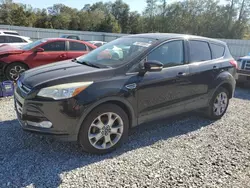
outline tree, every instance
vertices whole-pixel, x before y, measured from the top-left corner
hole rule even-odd
[[[129,31],[129,13],[130,9],[128,4],[125,3],[121,0],[117,0],[113,3],[112,8],[112,13],[114,17],[118,22],[121,28],[121,31],[124,33],[128,33]]]
[[[143,25],[141,17],[139,13],[135,11],[134,12],[130,12],[129,17],[129,33],[136,34],[143,32],[142,25]]]
[[[80,10],[69,7],[62,4],[54,4],[53,7],[55,14],[51,14],[45,9],[41,10],[24,4],[19,4],[15,3],[11,0],[0,0],[0,24],[36,27],[43,28],[68,29],[75,30],[131,33],[159,32],[180,33],[199,35],[215,38],[233,38],[237,39],[244,38],[249,38],[250,26],[249,27],[250,15],[250,0],[226,0],[226,3],[220,4],[218,0],[180,0],[180,2],[163,0],[145,0],[147,4],[142,14],[134,11],[130,11],[129,5],[122,0],[117,0],[114,2],[99,2],[92,4],[87,4]]]
[[[147,32],[153,32],[157,30],[158,30],[156,22],[156,18],[158,17],[157,12],[158,12],[158,8],[157,4],[158,0],[146,0],[147,5],[145,11],[144,10],[144,15],[146,18],[145,17],[147,24],[148,22],[148,28],[146,28]]]

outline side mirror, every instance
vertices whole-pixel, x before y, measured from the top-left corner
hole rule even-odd
[[[44,52],[44,49],[42,48],[37,48],[33,51],[37,53],[38,52]]]
[[[162,70],[163,68],[163,64],[161,62],[157,61],[147,61],[149,62],[145,62],[144,65],[145,71],[152,72],[158,72]]]

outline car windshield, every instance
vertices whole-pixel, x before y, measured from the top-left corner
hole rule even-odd
[[[88,54],[77,58],[77,62],[80,63],[89,63],[94,64],[101,67],[116,67],[121,65],[131,60],[142,53],[152,45],[157,40],[146,38],[124,37],[126,38],[120,38],[110,42],[94,50]]]
[[[30,50],[43,43],[47,41],[45,40],[37,40],[37,41],[30,43],[21,47],[22,50],[27,50],[25,51]]]

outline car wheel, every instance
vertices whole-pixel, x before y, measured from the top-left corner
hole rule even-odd
[[[83,122],[79,132],[78,139],[79,144],[81,145],[84,150],[90,153],[99,154],[103,154],[108,153],[114,150],[122,144],[126,139],[128,135],[129,122],[128,117],[124,110],[118,106],[113,104],[105,104],[98,107],[91,112],[90,113]]]
[[[222,87],[220,87],[214,94],[211,101],[210,102],[209,106],[206,113],[207,117],[214,120],[220,119],[226,112],[229,104],[229,91]]]
[[[8,66],[7,67],[5,73],[6,78],[9,80],[15,81],[16,80],[19,78],[20,74],[27,70],[28,68],[25,64],[19,63],[13,63]]]

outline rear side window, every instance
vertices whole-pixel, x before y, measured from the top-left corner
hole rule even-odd
[[[25,41],[23,39],[18,37],[8,36],[8,42],[11,43],[21,43]]]
[[[212,55],[211,54],[210,47],[209,49],[209,44],[207,42],[201,41],[191,40],[190,42],[189,40],[190,50],[190,61],[193,62],[199,62],[204,61],[211,60]]]
[[[53,42],[50,42],[42,46],[42,47],[44,50],[45,51],[65,51],[65,41],[57,41]]]
[[[216,59],[224,56],[225,47],[224,46],[211,43],[210,42],[210,46],[212,51],[213,59]]]
[[[86,49],[87,49],[85,44],[80,43],[76,42],[69,42],[69,51],[86,51]]]
[[[18,33],[12,32],[2,32],[5,34],[16,35],[20,35]]]

